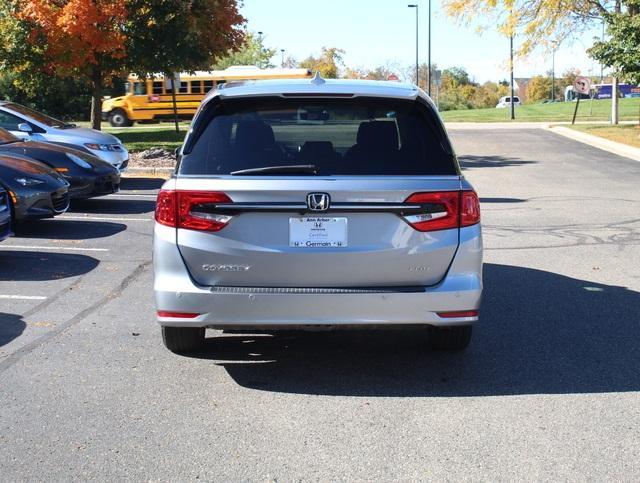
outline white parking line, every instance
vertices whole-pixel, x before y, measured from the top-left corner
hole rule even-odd
[[[155,200],[157,198],[157,194],[147,194],[127,193],[121,193],[117,194],[114,194],[108,195],[108,198],[150,198]]]
[[[137,221],[146,222],[153,221],[153,218],[143,218],[121,217],[103,217],[81,216],[66,215],[62,215],[56,218],[60,219],[73,220],[96,221]]]
[[[51,250],[56,251],[60,250],[67,251],[77,251],[100,252],[108,252],[110,249],[100,248],[69,247],[49,246],[39,246],[19,245],[15,245],[4,243],[0,246],[0,250],[17,250],[15,249],[24,250]]]
[[[47,298],[48,297],[40,296],[32,296],[10,295],[6,295],[0,294],[0,299],[19,300],[46,300]]]

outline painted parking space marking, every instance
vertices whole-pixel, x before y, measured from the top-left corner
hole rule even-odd
[[[145,218],[121,217],[103,217],[83,216],[63,215],[58,217],[58,219],[69,220],[94,221],[135,221],[146,222],[153,221],[153,217]]]
[[[130,193],[122,192],[121,193],[108,195],[107,199],[108,198],[146,198],[146,197],[155,199],[157,198],[157,194],[158,193],[154,194]]]
[[[45,300],[48,298],[44,296],[32,296],[12,295],[0,294],[0,300]]]
[[[77,251],[100,252],[107,252],[111,250],[104,248],[96,248],[74,247],[47,246],[38,246],[22,245],[2,244],[0,246],[0,250],[49,250],[56,251],[60,250],[67,251]]]

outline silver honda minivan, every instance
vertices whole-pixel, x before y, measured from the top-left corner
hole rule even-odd
[[[325,80],[317,76],[313,80],[261,81],[225,84],[209,94],[197,111],[180,153],[175,175],[165,183],[157,198],[154,237],[154,287],[158,318],[166,347],[177,353],[197,350],[204,342],[206,328],[260,331],[337,328],[423,328],[432,349],[461,350],[469,344],[472,324],[478,320],[482,288],[482,245],[479,198],[461,173],[456,157],[433,102],[416,86],[394,82]]]

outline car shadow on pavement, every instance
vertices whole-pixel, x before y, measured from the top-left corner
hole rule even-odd
[[[26,325],[21,316],[14,314],[0,312],[0,347],[4,346],[21,335],[25,329]]]
[[[138,191],[150,191],[159,190],[166,180],[162,178],[138,177],[122,177],[120,183],[120,190],[123,191],[135,190]]]
[[[142,214],[154,212],[156,203],[155,200],[140,200],[104,198],[96,198],[84,200],[73,200],[69,213],[77,212],[91,214],[108,214],[113,215]]]
[[[115,235],[127,229],[126,224],[98,221],[91,221],[69,220],[59,218],[51,220],[44,220],[36,222],[27,222],[18,224],[14,227],[14,231],[17,238],[34,239],[79,240],[83,240],[108,237]]]
[[[462,169],[492,167],[501,167],[518,166],[537,163],[537,161],[529,160],[523,160],[519,158],[501,156],[499,155],[486,156],[462,155],[457,157]]]
[[[513,198],[489,197],[488,197],[481,197],[480,200],[481,203],[521,203],[529,201],[525,199]]]
[[[99,265],[99,260],[85,255],[56,253],[6,250],[0,250],[0,281],[16,282],[21,281],[42,281],[55,280],[82,275],[91,271]]]
[[[342,332],[305,334],[285,336],[222,334],[209,339],[206,352],[195,356],[213,360],[225,367],[232,379],[242,386],[266,391],[326,395],[409,397],[472,396],[640,391],[640,293],[620,287],[589,282],[530,268],[491,264],[484,264],[485,291],[480,324],[475,328],[472,343],[466,351],[458,353],[430,352],[426,350],[422,333],[394,331],[359,333]]]

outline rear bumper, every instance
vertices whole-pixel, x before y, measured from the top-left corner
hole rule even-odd
[[[330,293],[326,290],[294,290],[200,287],[191,280],[177,247],[175,230],[156,224],[154,242],[154,287],[157,311],[201,314],[194,318],[157,318],[160,324],[166,326],[226,328],[265,328],[269,327],[400,325],[415,324],[441,326],[467,325],[475,322],[478,317],[442,318],[437,313],[479,309],[482,290],[482,241],[480,225],[461,229],[461,243],[447,275],[438,285],[409,290],[359,291],[355,293]]]

